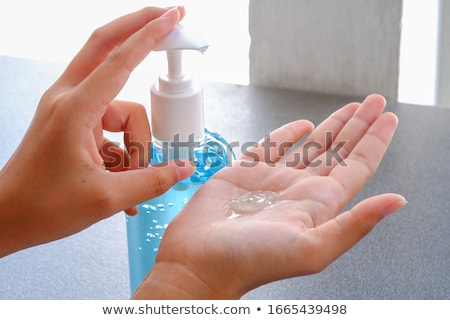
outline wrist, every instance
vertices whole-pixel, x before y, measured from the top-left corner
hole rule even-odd
[[[165,262],[158,262],[154,266],[133,295],[131,299],[180,300],[202,300],[225,299],[230,299],[231,297],[222,292],[211,287],[197,275],[185,266],[177,263]]]
[[[11,170],[6,170],[8,163],[0,172],[0,258],[34,245],[34,233],[38,228],[38,224],[34,223],[32,218],[31,220],[28,213],[32,211],[30,204],[35,201],[26,201],[31,198],[30,193],[23,186],[28,184],[21,184],[18,176],[11,172]]]
[[[15,199],[14,195],[11,191],[13,187],[5,182],[4,174],[4,170],[1,170],[0,173],[0,258],[8,255],[18,250],[15,245],[17,241],[16,237],[14,237],[16,221],[15,223],[15,216],[21,213],[16,207],[14,199]]]

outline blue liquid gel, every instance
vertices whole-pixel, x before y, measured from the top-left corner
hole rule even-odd
[[[128,251],[130,263],[130,281],[131,291],[134,292],[154,263],[159,246],[165,231],[170,221],[174,218],[184,205],[200,187],[202,183],[192,184],[182,184],[180,183],[169,190],[161,196],[142,203],[138,207],[139,215],[127,218],[127,233],[134,236],[128,238]]]
[[[205,130],[205,136],[199,145],[192,150],[194,159],[188,159],[195,162],[196,170],[192,176],[178,183],[161,196],[149,200],[138,205],[138,214],[134,216],[127,216],[126,221],[127,226],[128,248],[130,275],[130,282],[131,294],[135,291],[153,265],[162,239],[167,226],[195,193],[211,176],[231,162],[234,157],[233,153],[228,149],[228,145],[222,137],[215,133]],[[152,164],[175,158],[174,154],[155,146],[152,150]]]

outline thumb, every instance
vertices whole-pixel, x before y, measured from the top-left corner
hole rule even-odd
[[[160,163],[156,166],[140,169],[110,173],[110,178],[109,185],[112,189],[112,203],[113,211],[116,212],[132,207],[151,198],[156,197],[164,193],[177,182],[187,178],[196,170],[188,161],[178,159]]]
[[[313,248],[314,252],[318,252],[313,256],[316,260],[313,264],[318,270],[322,270],[347,251],[358,242],[374,228],[376,224],[386,216],[403,207],[408,202],[401,195],[395,194],[382,194],[364,200],[360,202],[350,210],[345,212],[333,219],[316,228],[313,232],[315,232],[318,240],[315,244],[318,248]]]

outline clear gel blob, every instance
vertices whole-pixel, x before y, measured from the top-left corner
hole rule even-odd
[[[279,193],[270,191],[252,191],[243,195],[236,199],[231,200],[225,207],[226,214],[227,214],[229,219],[235,218],[242,215],[249,215],[267,208],[271,207],[276,204],[279,200]]]

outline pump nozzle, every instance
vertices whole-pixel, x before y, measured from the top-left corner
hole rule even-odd
[[[202,53],[206,51],[209,46],[203,36],[192,31],[187,31],[182,25],[177,24],[171,32],[153,48],[154,51],[167,51],[168,67],[168,79],[178,79],[183,78],[184,75],[182,67],[182,54],[181,50],[196,50]]]
[[[168,67],[168,71],[167,75],[170,80],[179,79],[183,78],[184,74],[182,66],[182,51],[180,50],[168,50],[167,53]]]
[[[178,24],[168,35],[155,46],[154,51],[167,51],[168,67],[168,72],[166,76],[161,76],[158,82],[152,88],[152,129],[154,137],[161,141],[172,141],[177,134],[182,142],[192,138],[196,139],[202,137],[204,131],[203,122],[203,98],[201,86],[192,79],[184,74],[182,67],[182,50],[196,50],[204,54],[208,46],[204,38],[190,31],[188,33],[185,28]]]
[[[190,30],[189,31],[181,25],[177,24],[172,31],[166,37],[156,44],[153,50],[154,51],[179,50],[196,50],[202,53],[206,51],[209,46],[207,42],[203,36]]]

